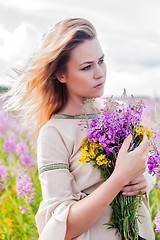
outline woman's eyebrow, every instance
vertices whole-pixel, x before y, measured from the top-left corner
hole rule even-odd
[[[84,64],[89,64],[93,63],[93,61],[89,61],[87,62],[83,62],[83,63],[78,66],[80,66]],[[104,54],[98,59],[100,60],[104,58]]]

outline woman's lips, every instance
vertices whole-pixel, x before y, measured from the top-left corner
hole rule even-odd
[[[93,88],[99,88],[103,87],[104,83],[105,82],[103,82],[98,84]]]

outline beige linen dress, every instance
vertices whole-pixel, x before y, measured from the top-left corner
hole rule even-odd
[[[86,133],[83,127],[85,116],[76,115],[72,116],[66,115],[60,115],[58,114],[53,117],[41,128],[37,143],[37,153],[39,176],[41,184],[43,200],[40,204],[39,209],[36,215],[36,222],[40,237],[39,240],[64,240],[66,231],[66,222],[69,209],[72,204],[84,198],[98,187],[104,181],[101,176],[98,170],[94,168],[88,163],[81,164],[79,160],[81,153],[80,147],[81,147],[82,138],[86,136]],[[111,229],[107,230],[107,227],[103,224],[110,221],[112,212],[110,205],[106,209],[101,217],[93,226],[80,236],[74,239],[81,240],[119,240],[120,238],[115,233],[115,229]],[[150,212],[148,206],[148,202],[145,198],[140,209],[140,214],[144,216],[140,218],[142,224],[139,223],[139,235],[147,240],[153,240],[155,239],[152,227]],[[147,189],[147,195],[152,188],[154,180],[146,171],[145,175],[146,175],[148,184]],[[96,115],[88,115],[88,118],[92,118]]]

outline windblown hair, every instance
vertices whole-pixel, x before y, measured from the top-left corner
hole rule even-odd
[[[10,110],[16,110],[22,119],[22,125],[23,129],[34,129],[33,134],[34,143],[37,138],[40,128],[50,119],[52,115],[57,113],[66,105],[68,98],[68,92],[65,83],[61,83],[56,77],[57,72],[65,73],[67,70],[67,63],[69,60],[71,52],[77,45],[83,42],[87,39],[92,39],[96,37],[96,31],[92,24],[88,21],[82,18],[72,18],[59,22],[52,28],[43,35],[41,44],[33,55],[29,60],[24,69],[11,89],[6,94],[9,98],[5,105],[5,109]]]

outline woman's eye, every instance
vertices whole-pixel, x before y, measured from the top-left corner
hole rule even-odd
[[[91,67],[91,65],[89,65],[85,67],[81,70],[89,70]]]
[[[98,62],[101,63],[105,62],[104,61],[104,59],[102,59]]]

